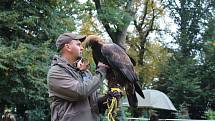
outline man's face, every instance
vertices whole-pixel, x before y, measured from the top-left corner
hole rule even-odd
[[[78,58],[82,57],[83,46],[82,48],[81,43],[81,42],[77,40],[72,40],[70,43],[66,44],[65,45],[66,50],[76,59],[80,59]]]

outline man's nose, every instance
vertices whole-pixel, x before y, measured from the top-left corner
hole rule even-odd
[[[82,52],[84,48],[81,46],[80,49]]]

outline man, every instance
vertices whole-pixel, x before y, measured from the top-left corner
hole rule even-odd
[[[83,70],[81,70],[77,67],[78,63],[82,56],[83,47],[81,46],[81,42],[85,41],[86,36],[69,33],[64,33],[59,36],[56,42],[56,46],[61,56],[54,56],[51,67],[48,73],[47,78],[49,90],[49,96],[51,99],[51,120],[54,121],[99,121],[98,114],[97,98],[95,93],[101,84],[105,77],[108,66],[102,63],[98,63],[96,73],[95,75],[90,77],[86,78],[86,74],[83,74]]]

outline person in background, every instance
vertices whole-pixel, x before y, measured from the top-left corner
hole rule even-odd
[[[150,117],[150,120],[148,121],[159,121],[158,116],[156,113],[152,113]]]
[[[29,121],[29,111],[27,110],[25,110],[23,118],[23,121]]]
[[[4,115],[2,117],[2,121],[16,121],[15,116],[12,114],[10,109],[5,109],[4,111]]]

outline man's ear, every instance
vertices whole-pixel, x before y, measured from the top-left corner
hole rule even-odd
[[[64,45],[65,49],[66,49],[70,51],[71,51],[71,46],[68,44],[66,44]]]
[[[64,47],[69,48],[69,44],[65,44]]]

